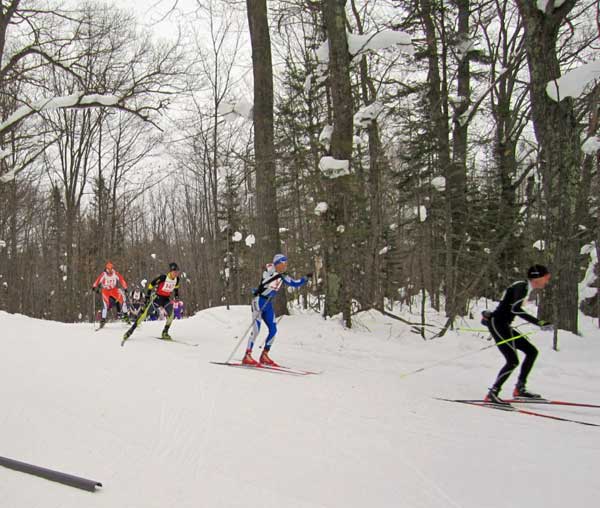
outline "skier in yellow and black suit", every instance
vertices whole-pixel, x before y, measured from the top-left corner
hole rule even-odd
[[[169,264],[169,271],[165,274],[161,274],[149,283],[147,287],[147,303],[143,311],[123,337],[122,345],[128,339],[140,323],[145,320],[149,311],[152,307],[157,308],[163,307],[167,315],[167,320],[161,335],[161,339],[166,340],[173,340],[168,332],[174,317],[173,304],[171,300],[171,295],[178,300],[180,279],[179,276],[180,272],[177,264],[173,262]]]

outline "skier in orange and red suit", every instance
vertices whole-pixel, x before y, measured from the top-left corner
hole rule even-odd
[[[122,275],[114,269],[113,263],[108,261],[105,266],[105,270],[98,276],[91,289],[97,292],[102,285],[102,294],[103,304],[102,315],[100,323],[100,329],[104,326],[106,322],[107,313],[113,301],[117,308],[117,313],[118,317],[127,320],[127,306],[124,297],[124,292],[128,287],[126,282]],[[121,288],[117,287],[120,283]]]

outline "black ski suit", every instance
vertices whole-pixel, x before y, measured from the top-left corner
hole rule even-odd
[[[522,310],[522,303],[527,297],[531,288],[528,281],[517,281],[508,288],[497,308],[492,313],[488,325],[493,338],[497,343],[521,334],[510,326],[514,318],[518,316],[533,324],[540,325],[540,321],[535,317]],[[500,370],[492,388],[499,392],[503,384],[520,362],[516,351],[520,350],[526,355],[522,364],[517,384],[524,385],[538,355],[538,349],[523,336],[509,342],[504,343],[497,346],[506,360],[505,364]]]

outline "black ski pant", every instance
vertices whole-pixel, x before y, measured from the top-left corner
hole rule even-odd
[[[167,316],[165,327],[163,331],[167,331],[171,324],[174,318],[173,304],[169,297],[153,294],[149,299],[143,311],[132,324],[126,335],[130,336],[140,323],[145,320],[151,308],[157,309],[162,306],[165,309]]]
[[[517,350],[522,351],[525,355],[518,378],[518,384],[525,385],[529,374],[534,364],[538,354],[537,348],[526,339],[525,335],[516,339],[504,343],[497,346],[504,357],[506,361],[505,365],[501,368],[492,387],[499,392],[504,383],[519,364],[519,359],[517,354]],[[495,342],[498,343],[510,338],[520,335],[520,333],[511,327],[509,323],[491,316],[489,327],[490,331]]]

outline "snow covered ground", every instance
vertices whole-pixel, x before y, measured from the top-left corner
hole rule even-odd
[[[600,451],[600,428],[438,401],[434,397],[481,398],[503,362],[496,348],[475,352],[490,344],[481,333],[459,332],[426,343],[401,322],[371,311],[357,316],[355,330],[343,330],[337,321],[327,321],[309,312],[283,317],[271,357],[289,366],[321,371],[321,375],[300,376],[214,365],[209,360],[224,361],[248,325],[249,307],[211,308],[171,326],[173,338],[199,343],[198,348],[156,340],[163,323],[145,323],[122,349],[119,340],[126,327],[118,322],[95,334],[90,323],[71,325],[0,313],[2,367],[0,371],[0,455],[103,482],[103,488],[91,493],[0,467],[0,506],[8,508],[199,508],[325,508],[336,507],[477,508],[595,506],[600,495],[597,468]],[[541,351],[528,386],[551,398],[600,404],[600,334],[591,319],[582,317],[583,337],[561,332],[561,352],[551,351],[551,333],[536,331],[531,337]],[[547,407],[535,410],[600,424],[600,409]],[[408,377],[401,374],[464,354],[461,359],[432,367]],[[481,328],[475,320],[460,322],[460,326]],[[515,373],[504,390],[512,389]]]

